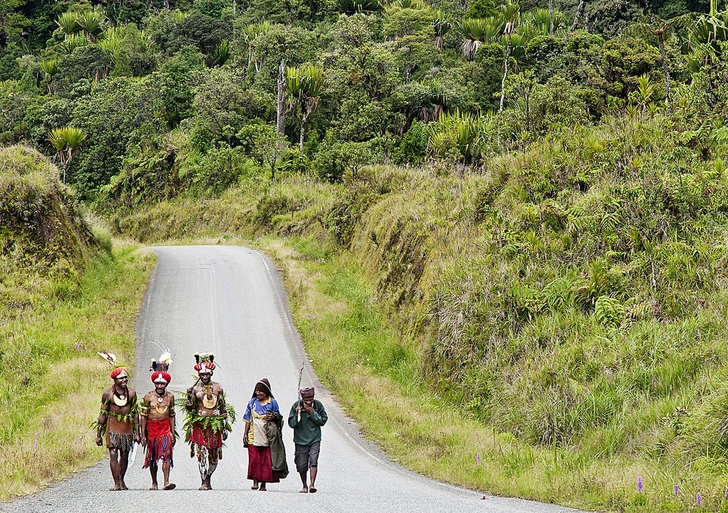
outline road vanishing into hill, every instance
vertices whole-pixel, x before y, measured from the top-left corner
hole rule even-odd
[[[151,360],[161,355],[155,341],[171,348],[174,354],[171,389],[179,398],[194,381],[194,352],[213,352],[219,365],[212,379],[221,383],[239,416],[224,450],[224,455],[212,479],[213,491],[199,491],[200,481],[196,460],[190,459],[188,447],[181,440],[176,447],[171,480],[178,486],[172,491],[149,491],[150,473],[142,468],[142,449],[125,477],[129,491],[113,492],[108,459],[37,494],[0,504],[0,511],[18,513],[195,512],[307,511],[321,513],[397,512],[460,513],[564,513],[575,510],[536,502],[488,496],[425,478],[389,461],[376,447],[361,438],[354,422],[347,418],[313,373],[290,318],[282,284],[272,262],[259,252],[241,246],[154,247],[158,257],[137,326],[136,372],[130,384],[141,395],[152,389],[148,370]],[[290,475],[278,484],[270,484],[268,492],[252,491],[247,476],[247,450],[242,447],[242,415],[257,380],[267,376],[285,417],[297,397],[299,370],[305,361],[303,386],[313,385],[329,414],[329,422],[324,427],[316,494],[299,494],[301,484],[293,462],[292,430],[286,426],[284,433]],[[178,432],[185,412],[178,411]]]

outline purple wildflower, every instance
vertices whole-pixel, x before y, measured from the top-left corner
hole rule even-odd
[[[701,506],[702,500],[702,495],[698,492],[696,496],[696,504],[699,508]]]
[[[637,482],[637,486],[638,492],[642,492],[643,491],[643,487],[642,476],[638,476]]]
[[[678,495],[679,490],[679,486],[676,484],[675,486],[674,484],[673,490],[675,495]]]
[[[480,465],[481,463],[481,455],[479,451],[477,454],[477,465]]]

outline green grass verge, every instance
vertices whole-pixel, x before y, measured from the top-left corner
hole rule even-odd
[[[102,349],[115,353],[120,363],[133,368],[135,343],[134,326],[154,261],[153,253],[141,250],[139,246],[121,243],[111,253],[102,252],[89,264],[78,284],[62,284],[69,290],[26,308],[23,313],[4,322],[0,327],[0,408],[2,419],[0,430],[0,501],[34,492],[51,482],[97,462],[105,453],[95,445],[95,435],[89,425],[97,417],[101,392],[109,385],[109,365],[94,353]]]
[[[260,243],[280,264],[284,272],[294,319],[314,368],[321,380],[333,393],[348,415],[357,421],[365,437],[377,444],[393,459],[424,475],[491,494],[522,497],[592,510],[630,512],[665,511],[728,511],[724,495],[726,484],[720,461],[707,457],[691,468],[676,467],[659,458],[645,458],[637,446],[632,453],[603,454],[611,439],[620,439],[621,426],[608,426],[579,446],[536,446],[523,443],[511,434],[498,431],[478,420],[471,410],[453,396],[433,394],[426,382],[416,341],[407,339],[379,302],[361,267],[350,254],[333,252],[314,238],[292,238],[285,241],[264,238]],[[644,411],[643,420],[647,425],[654,412]],[[695,503],[698,492],[701,496],[701,507]],[[637,480],[642,479],[642,491],[638,491]],[[679,485],[678,494],[674,493],[674,484]]]

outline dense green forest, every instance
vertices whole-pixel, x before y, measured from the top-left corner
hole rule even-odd
[[[246,173],[308,172],[335,183],[347,172],[374,162],[414,166],[431,160],[469,172],[479,172],[495,154],[521,149],[552,132],[600,123],[605,115],[671,109],[674,104],[690,102],[702,124],[707,113],[722,109],[722,51],[726,17],[715,1],[675,0],[649,2],[552,0],[516,3],[487,0],[422,1],[331,0],[154,2],[114,1],[97,3],[5,0],[0,15],[0,144],[26,143],[56,158],[66,180],[84,199],[97,200],[106,207],[169,199],[191,189],[200,194],[221,192]],[[278,98],[279,70],[283,92]],[[694,129],[719,128],[703,124]]]
[[[723,166],[728,143],[728,9],[717,1],[554,0],[511,2],[496,0],[242,0],[65,2],[0,0],[0,145],[30,145],[55,161],[59,179],[118,232],[148,242],[199,235],[232,237],[268,233],[311,241],[293,243],[313,263],[346,255],[367,275],[377,306],[389,310],[401,342],[361,350],[355,363],[406,389],[416,382],[457,404],[464,417],[494,432],[493,446],[482,451],[493,472],[437,476],[484,490],[616,511],[728,510],[726,484],[728,445],[728,248],[728,177]],[[399,441],[378,440],[388,449],[445,443],[399,426]],[[26,194],[6,213],[22,227],[31,223],[38,202]],[[336,393],[349,399],[344,377],[321,368],[318,374]],[[28,157],[30,150],[16,147],[3,153],[0,169]],[[305,336],[321,328],[304,316],[296,321]],[[0,252],[9,263],[15,247],[3,243]],[[635,490],[637,476],[645,476],[646,490]]]

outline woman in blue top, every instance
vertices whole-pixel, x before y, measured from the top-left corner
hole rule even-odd
[[[273,470],[270,447],[270,442],[266,428],[266,423],[275,420],[276,414],[280,417],[279,407],[271,391],[269,380],[264,378],[256,383],[253,395],[247,406],[243,419],[247,423],[243,439],[243,445],[248,448],[249,461],[247,478],[253,480],[252,489],[257,489],[261,491],[266,491],[266,483],[279,482],[279,478]]]

